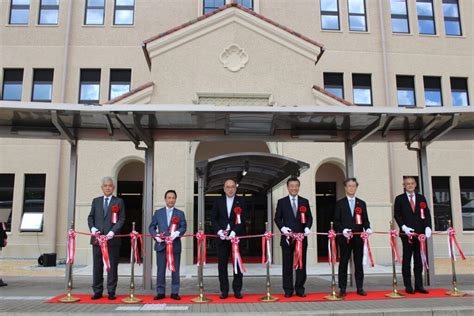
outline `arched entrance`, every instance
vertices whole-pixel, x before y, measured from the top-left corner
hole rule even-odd
[[[255,152],[270,153],[269,148],[265,142],[252,141],[246,142],[234,141],[236,142],[201,142],[196,152],[195,158],[195,162],[206,160],[210,158],[227,154],[242,152]],[[258,194],[238,190],[237,194],[244,196],[250,214],[247,217],[246,234],[262,234],[265,230],[265,224],[267,213],[267,197],[265,193]],[[256,239],[246,239],[241,241],[240,248],[245,262],[256,262],[261,258],[260,245],[259,247],[260,240]],[[205,199],[205,232],[213,234],[210,217],[212,208],[216,198],[224,194],[223,190],[206,194]],[[198,230],[198,192],[197,177],[195,177],[194,188],[194,231]],[[208,238],[207,256],[208,262],[217,262],[217,258],[216,247],[212,244],[215,240]],[[195,241],[194,246],[194,261],[195,263],[197,254],[196,249],[197,245]]]
[[[330,228],[330,222],[334,220],[334,214],[336,201],[344,196],[344,192],[343,183],[345,176],[341,166],[335,162],[325,162],[317,169],[316,176],[316,214],[317,232],[327,232]],[[317,244],[318,262],[327,261],[328,251],[327,243],[328,241],[327,236],[319,235],[317,237]]]
[[[143,232],[142,228],[143,218],[143,206],[142,208],[143,194],[144,168],[144,163],[137,160],[132,160],[132,161],[125,163],[118,172],[117,177],[117,196],[124,200],[126,211],[126,220],[121,232],[130,232],[132,229],[132,223],[135,222],[135,228],[137,232]],[[123,237],[120,253],[121,260],[128,262],[130,259],[130,237]]]

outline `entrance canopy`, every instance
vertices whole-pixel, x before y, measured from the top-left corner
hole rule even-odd
[[[229,178],[236,179],[239,187],[239,191],[249,191],[259,193],[265,193],[272,189],[290,176],[298,176],[303,172],[309,168],[309,164],[304,162],[275,154],[263,153],[244,152],[242,153],[229,154],[211,158],[205,161],[201,161],[197,163],[196,168],[198,176],[204,178],[204,186],[203,188],[205,193],[213,193],[221,191],[225,180]]]

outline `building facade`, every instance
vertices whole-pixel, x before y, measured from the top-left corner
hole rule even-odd
[[[286,107],[312,105],[395,107],[471,106],[473,88],[473,3],[466,0],[210,0],[1,0],[0,5],[0,76],[2,100],[25,102],[80,103],[101,104],[203,104]],[[0,138],[0,207],[11,208],[9,245],[1,255],[13,258],[35,258],[46,252],[54,252],[65,258],[69,145],[66,141]],[[342,182],[345,176],[344,145],[339,143],[297,142],[268,142],[240,139],[229,141],[173,141],[165,138],[155,142],[154,209],[164,206],[163,195],[168,188],[178,192],[177,207],[185,211],[190,231],[196,230],[197,208],[195,163],[219,155],[237,152],[271,152],[310,163],[310,169],[301,175],[301,195],[309,198],[315,217],[314,231],[327,232],[336,200],[344,196]],[[100,194],[100,179],[109,174],[117,181],[117,194],[126,200],[127,212],[126,232],[130,231],[133,220],[144,233],[142,207],[144,155],[130,143],[85,141],[78,144],[78,166],[76,230],[87,231],[87,219],[92,199]],[[459,234],[458,238],[465,253],[471,255],[474,251],[474,141],[445,142],[439,141],[428,147],[432,192],[433,227],[438,231],[446,231],[450,220]],[[358,196],[367,202],[372,228],[377,231],[388,231],[394,197],[402,191],[402,176],[418,174],[416,152],[407,150],[404,143],[364,143],[354,149],[355,175],[360,183]],[[249,234],[263,232],[267,204],[265,197],[243,191],[251,207],[247,228]],[[324,238],[312,237],[309,242],[308,264],[326,260],[327,248]],[[376,237],[371,241],[376,263],[390,263],[388,240]],[[89,265],[92,260],[87,238],[78,238],[78,262]],[[446,236],[434,236],[435,257],[447,256]],[[243,243],[243,255],[250,261],[261,254],[257,243]],[[194,242],[185,240],[183,261],[190,265],[195,258]],[[206,197],[206,213],[210,211],[213,199],[220,192],[213,192]],[[273,192],[273,201],[287,194],[282,186]],[[38,227],[29,226],[38,214],[44,218]],[[279,244],[274,243],[275,261],[280,262]],[[126,259],[129,250],[124,245],[121,255]]]

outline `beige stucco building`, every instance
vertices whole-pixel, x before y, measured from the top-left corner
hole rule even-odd
[[[405,1],[376,1],[264,0],[244,1],[252,10],[230,4],[213,13],[207,0],[146,0],[122,1],[130,5],[120,6],[121,1],[62,0],[47,8],[37,0],[20,2],[1,0],[0,5],[0,62],[3,99],[10,96],[26,103],[43,94],[40,85],[45,83],[49,101],[57,103],[90,103],[159,104],[207,104],[286,107],[311,105],[356,106],[360,105],[397,107],[401,104],[415,107],[468,105],[474,89],[473,34],[473,2],[464,0],[452,1],[432,0],[434,34],[419,34],[431,31],[420,20],[430,20],[415,0],[406,0],[406,16],[398,6]],[[12,206],[11,229],[8,246],[1,256],[15,258],[37,258],[41,253],[56,252],[61,259],[65,257],[65,242],[69,153],[67,141],[0,138],[0,175],[15,175],[2,179],[3,202]],[[171,141],[164,135],[162,140],[155,142],[154,208],[163,207],[163,192],[171,188],[178,192],[177,207],[186,212],[189,233],[195,228],[195,162],[231,152],[268,152],[295,158],[310,164],[310,169],[301,175],[301,195],[309,198],[316,220],[312,231],[325,231],[336,199],[344,196],[342,182],[345,176],[344,144],[309,142],[266,142],[240,137],[228,142]],[[447,142],[437,141],[427,148],[435,209],[434,226],[445,231],[448,219],[452,219],[464,252],[472,256],[474,249],[474,186],[474,143],[470,141]],[[78,144],[78,162],[76,230],[87,231],[87,217],[92,199],[100,194],[100,179],[109,174],[118,182],[118,192],[127,202],[127,227],[143,220],[141,202],[144,154],[136,150],[132,143],[88,141]],[[363,142],[354,148],[355,175],[361,184],[357,195],[367,202],[372,228],[377,231],[387,231],[394,197],[402,191],[402,176],[418,174],[416,152],[407,150],[404,143],[375,143]],[[45,174],[44,193],[44,223],[41,232],[28,232],[20,230],[28,188],[41,195],[41,185],[27,177],[32,174]],[[376,263],[390,263],[389,243],[386,239],[376,237],[371,241]],[[248,231],[259,231],[265,227],[255,227],[266,207],[260,196],[248,196],[253,209]],[[328,247],[311,236],[308,254],[309,265],[325,258]],[[92,263],[88,238],[78,238],[78,263]],[[435,257],[447,256],[446,236],[434,236]],[[195,254],[191,240],[185,240],[183,262],[191,265]],[[249,258],[260,256],[260,250],[250,245],[243,251]],[[450,23],[458,23],[460,34],[447,35]],[[456,3],[460,18],[446,19],[452,7]],[[273,191],[273,202],[287,193],[283,187]],[[276,263],[280,262],[279,245],[274,243]],[[408,33],[396,27],[404,21],[409,25]],[[42,73],[38,69],[53,70],[53,79]],[[129,90],[127,94],[109,100],[118,93]]]

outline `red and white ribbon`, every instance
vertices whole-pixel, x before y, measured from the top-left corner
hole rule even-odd
[[[145,255],[144,245],[143,244],[142,235],[135,231],[130,232],[131,244],[131,255],[133,255],[136,263],[139,265],[141,264],[140,259],[140,257],[138,249],[138,243],[142,244],[141,245],[142,254]]]
[[[369,240],[369,234],[366,232],[362,232],[360,236],[362,239],[364,243],[364,249],[363,264],[366,265],[367,263],[367,256],[370,260],[371,267],[374,267],[374,262],[373,257],[371,251]]]
[[[236,219],[235,224],[237,225],[241,224],[241,215],[242,209],[238,206],[237,205],[234,209],[234,213],[236,214]]]
[[[362,225],[362,211],[361,207],[357,207],[356,206],[355,211],[356,216],[355,217],[357,226],[358,225]]]
[[[395,262],[397,262],[401,263],[401,259],[397,244],[397,238],[399,234],[397,230],[392,230],[394,229],[390,230],[390,244],[394,258]]]
[[[120,210],[119,206],[115,205],[114,204],[111,208],[112,214],[112,223],[115,224],[118,222],[118,214]]]
[[[427,255],[426,238],[427,237],[423,234],[419,234],[418,237],[418,238],[420,245],[420,250],[423,267],[427,270],[429,270]]]
[[[76,233],[73,229],[69,229],[68,231],[67,248],[67,259],[66,263],[72,265],[74,264],[76,248]]]
[[[110,263],[108,249],[108,240],[106,235],[101,235],[97,237],[98,239],[102,255],[103,264],[107,272],[111,271],[110,270]]]
[[[451,227],[447,229],[448,237],[448,249],[450,258],[452,257],[455,261],[456,259],[456,249],[458,249],[461,259],[464,260],[466,259],[464,254],[456,238],[456,231]],[[454,247],[453,242],[456,247],[456,248]]]
[[[425,219],[425,209],[421,208],[423,209],[420,209],[420,211],[421,219]]]
[[[306,224],[306,215],[305,213],[307,212],[307,208],[304,206],[300,206],[299,208],[300,216],[300,220],[301,224]]]
[[[293,267],[295,270],[298,269],[302,269],[303,267],[303,246],[304,234],[302,233],[293,233],[292,235],[294,243],[295,242],[296,242],[293,261],[294,263]]]
[[[328,233],[328,263],[331,264],[335,265],[337,261],[336,255],[337,257],[336,238],[337,234],[336,233],[334,230],[330,230]]]
[[[195,236],[197,240],[198,253],[197,263],[198,267],[201,263],[204,265],[206,264],[206,236],[203,231],[198,231]]]
[[[234,267],[234,273],[237,274],[238,272],[238,268],[239,266],[241,272],[246,272],[240,252],[239,242],[240,242],[239,238],[234,236],[231,240],[232,246],[232,259]]]
[[[166,250],[166,260],[169,271],[173,272],[177,271],[175,270],[174,259],[174,254],[173,239],[172,241],[171,237],[167,236],[166,238],[165,236]]]
[[[271,264],[272,260],[271,249],[271,244],[272,234],[270,231],[266,231],[261,241],[262,241],[262,264]]]

